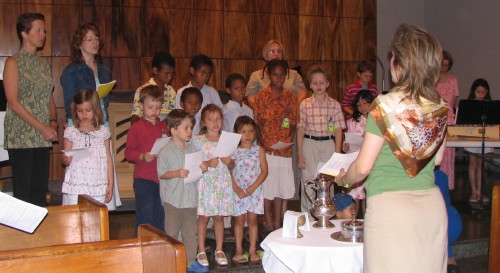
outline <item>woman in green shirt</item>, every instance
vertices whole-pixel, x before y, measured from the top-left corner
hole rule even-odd
[[[14,56],[7,58],[4,70],[4,85],[7,101],[7,110],[4,124],[5,134],[4,146],[8,151],[12,170],[14,197],[41,206],[46,206],[45,195],[48,191],[49,164],[50,160],[49,149],[52,145],[52,141],[57,141],[57,126],[56,109],[52,95],[53,85],[49,64],[37,55],[38,50],[43,47],[46,39],[46,32],[44,16],[39,13],[26,13],[19,16],[16,26],[17,33],[21,43],[21,48]]]
[[[448,106],[440,97],[434,88],[439,76],[441,61],[441,47],[437,40],[425,30],[421,28],[403,24],[396,31],[391,44],[391,74],[395,87],[386,95],[380,96],[373,102],[365,130],[364,142],[358,157],[346,172],[342,172],[335,178],[338,184],[350,185],[366,178],[365,186],[367,194],[367,210],[365,215],[364,260],[365,272],[375,273],[408,272],[446,272],[447,256],[447,213],[440,190],[434,184],[434,166],[440,163],[443,155]]]

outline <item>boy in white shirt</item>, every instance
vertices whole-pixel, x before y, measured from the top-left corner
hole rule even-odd
[[[229,132],[234,132],[234,124],[237,118],[241,116],[248,116],[253,118],[253,110],[242,102],[245,98],[246,90],[246,82],[243,76],[239,74],[235,73],[229,75],[226,79],[225,86],[226,84],[226,91],[231,97],[228,103],[223,106],[224,122],[223,126],[223,130]]]

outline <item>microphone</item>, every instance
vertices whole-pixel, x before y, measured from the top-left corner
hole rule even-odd
[[[383,64],[377,54],[376,58],[381,67],[382,71],[382,92],[380,93],[384,94],[386,93],[385,86],[385,68]]]

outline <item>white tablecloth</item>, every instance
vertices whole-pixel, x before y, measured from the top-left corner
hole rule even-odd
[[[312,221],[310,231],[300,231],[305,237],[298,239],[281,238],[281,229],[275,231],[268,235],[260,245],[265,251],[262,262],[265,271],[278,273],[289,272],[340,273],[359,273],[363,272],[363,244],[342,242],[333,239],[329,236],[334,232],[340,231],[340,222],[345,220],[332,220],[336,228],[328,230],[321,230],[312,227]]]

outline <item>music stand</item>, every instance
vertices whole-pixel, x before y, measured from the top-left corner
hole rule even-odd
[[[482,126],[481,157],[481,174],[479,194],[480,194],[478,210],[482,210],[483,206],[483,191],[485,172],[485,139],[486,125],[500,125],[500,101],[486,100],[460,100],[458,110],[456,124],[459,125],[478,125]]]

